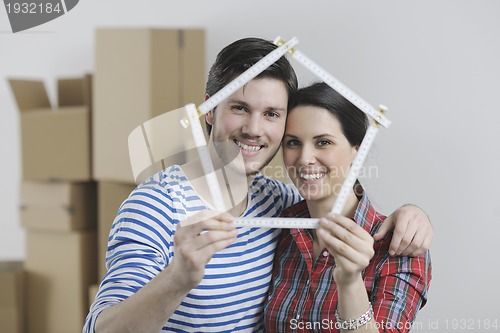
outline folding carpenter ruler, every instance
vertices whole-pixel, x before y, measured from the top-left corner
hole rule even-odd
[[[248,69],[203,103],[196,109],[193,104],[187,105],[188,116],[181,120],[181,124],[186,128],[191,124],[193,136],[200,153],[200,158],[214,202],[223,202],[219,184],[215,176],[213,166],[208,151],[199,148],[207,144],[201,126],[199,118],[214,108],[236,91],[252,80],[281,57],[287,53],[330,86],[362,111],[372,118],[373,122],[369,127],[364,137],[357,154],[345,178],[331,212],[335,214],[340,215],[378,132],[380,126],[389,127],[391,123],[385,116],[386,107],[381,105],[378,109],[374,109],[371,105],[301,52],[293,47],[298,44],[298,39],[294,37],[286,43],[279,36],[273,42],[279,47]],[[243,227],[292,228],[316,229],[319,225],[319,219],[313,218],[235,218],[235,225]],[[216,209],[224,211],[223,206]]]

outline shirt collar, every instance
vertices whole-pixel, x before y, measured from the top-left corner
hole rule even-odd
[[[370,202],[361,184],[357,180],[354,186],[354,190],[359,201],[354,214],[354,221],[369,233],[377,220],[377,216],[378,214]],[[307,206],[306,201],[302,200],[296,204],[289,207],[281,214],[282,217],[303,218],[309,218],[310,216]],[[297,235],[297,231],[301,233],[307,231],[304,229],[291,229],[291,235]]]

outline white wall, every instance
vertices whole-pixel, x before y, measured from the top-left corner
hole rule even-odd
[[[500,229],[499,223],[500,206],[496,192],[500,185],[498,148],[494,148],[499,141],[500,105],[495,97],[500,91],[500,45],[498,41],[500,29],[500,2],[493,0],[400,1],[396,0],[362,1],[318,0],[306,2],[275,0],[234,1],[228,0],[206,1],[180,1],[82,0],[72,11],[56,20],[24,33],[11,34],[4,9],[0,9],[0,172],[4,175],[0,188],[0,258],[24,258],[24,235],[18,220],[18,186],[20,179],[19,119],[17,109],[5,79],[10,76],[44,78],[53,99],[55,77],[77,75],[93,69],[93,35],[95,28],[104,26],[203,27],[207,32],[207,68],[221,48],[235,39],[252,35],[270,38],[281,35],[287,38],[297,36],[300,40],[299,48],[374,105],[382,103],[389,107],[388,115],[394,125],[380,134],[369,162],[378,166],[380,177],[367,181],[373,200],[383,213],[387,213],[406,202],[416,203],[428,211],[437,233],[432,247],[433,275],[429,302],[419,315],[415,331],[447,331],[457,319],[480,331],[486,320],[499,320],[500,286],[494,277],[497,273],[496,242]],[[299,71],[305,85],[312,79],[301,67]]]

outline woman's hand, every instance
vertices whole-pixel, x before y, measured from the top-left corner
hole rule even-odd
[[[320,227],[317,231],[317,235],[320,241],[324,243],[330,254],[335,258],[336,266],[333,273],[334,280],[339,285],[344,285],[352,283],[361,276],[361,272],[367,267],[374,254],[373,244],[374,240],[370,234],[352,220],[346,217],[329,215],[328,217],[320,219]]]

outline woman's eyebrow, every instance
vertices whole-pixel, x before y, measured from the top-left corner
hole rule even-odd
[[[313,137],[315,139],[321,138],[324,137],[331,137],[337,139],[337,137],[331,134],[327,133],[322,133],[324,134],[320,134]]]

